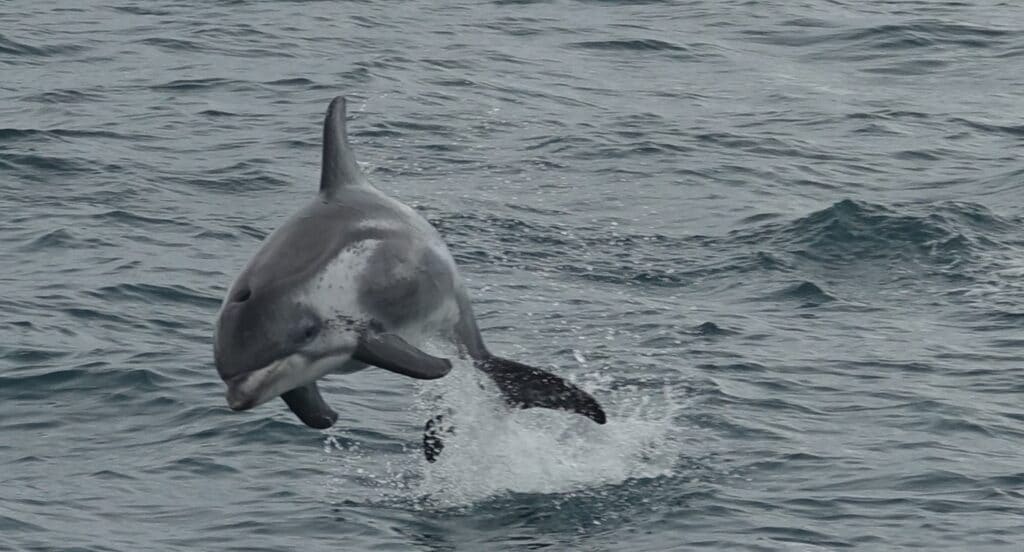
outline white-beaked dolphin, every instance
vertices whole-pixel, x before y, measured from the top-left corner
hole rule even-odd
[[[330,427],[338,418],[317,389],[317,380],[331,373],[352,373],[372,365],[418,379],[433,379],[445,376],[453,366],[448,359],[434,357],[418,349],[416,344],[437,335],[454,341],[497,386],[509,404],[521,408],[541,407],[577,412],[603,425],[606,413],[591,395],[552,373],[489,354],[479,332],[465,288],[452,257],[436,230],[412,209],[374,188],[361,172],[347,140],[345,100],[339,96],[330,103],[324,123],[322,170],[318,195],[270,235],[231,286],[221,308],[215,327],[214,355],[217,371],[227,386],[227,403],[233,410],[247,410],[279,396],[305,425],[320,429]],[[429,460],[440,450],[440,442],[425,439]]]

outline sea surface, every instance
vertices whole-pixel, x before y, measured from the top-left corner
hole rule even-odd
[[[0,551],[441,551],[568,550],[591,551],[1020,551],[1024,540],[1024,10],[1017,1],[555,1],[435,2],[4,0],[0,13]],[[333,95],[349,97],[351,141],[372,183],[420,212],[443,233],[470,289],[475,310],[492,351],[565,375],[597,397],[609,414],[605,427],[560,411],[510,411],[465,360],[447,378],[422,384],[378,369],[325,379],[321,388],[341,419],[330,431],[309,430],[277,400],[242,414],[228,410],[212,360],[213,321],[226,288],[267,235],[314,195],[318,183],[322,115]],[[424,420],[450,410],[457,426],[437,464],[426,463],[420,445]]]

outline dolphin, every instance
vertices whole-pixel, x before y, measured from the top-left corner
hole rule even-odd
[[[485,345],[472,311],[467,291],[453,259],[437,231],[414,210],[373,187],[359,168],[347,138],[345,98],[338,96],[329,104],[323,128],[322,165],[318,195],[269,235],[227,291],[215,323],[214,358],[218,374],[227,385],[226,400],[232,411],[248,410],[280,396],[298,419],[312,428],[326,429],[338,419],[317,388],[317,381],[329,374],[349,374],[372,366],[418,379],[442,378],[453,368],[450,360],[429,355],[418,347],[424,340],[439,337],[456,342],[460,356],[472,358],[473,365],[491,379],[510,406],[521,408],[541,407],[576,412],[602,425],[607,415],[593,396],[553,373],[491,354]],[[424,438],[428,460],[439,451],[436,434]],[[440,416],[426,423],[429,434]]]

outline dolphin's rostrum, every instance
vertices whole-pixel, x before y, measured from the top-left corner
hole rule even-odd
[[[280,395],[300,420],[312,428],[329,428],[338,417],[321,396],[316,381],[330,373],[351,373],[372,365],[417,379],[441,378],[451,370],[451,361],[426,354],[415,345],[424,339],[439,335],[456,341],[460,351],[472,358],[475,367],[490,376],[509,404],[521,408],[540,407],[577,412],[603,425],[606,413],[591,395],[552,373],[489,354],[477,327],[468,297],[452,257],[435,229],[415,211],[374,188],[360,170],[347,140],[344,97],[331,101],[324,123],[322,171],[318,195],[267,238],[230,288],[217,318],[214,353],[217,371],[227,386],[227,402],[233,410],[247,410]],[[429,460],[440,450],[426,449]]]

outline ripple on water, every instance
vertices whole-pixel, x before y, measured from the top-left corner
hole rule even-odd
[[[1011,4],[803,2],[793,3],[627,1],[450,3],[270,2],[124,2],[43,3],[12,0],[1,10],[0,265],[0,474],[0,549],[323,550],[652,550],[1016,549],[1020,540],[1024,369],[1020,363],[1024,314],[1020,81],[1024,51]],[[326,433],[304,428],[278,399],[243,413],[230,411],[212,360],[212,322],[233,272],[281,220],[314,196],[322,110],[336,93],[359,98],[352,139],[372,181],[427,215],[452,247],[492,347],[570,378],[599,397],[610,416],[606,427],[563,412],[510,410],[464,360],[452,378],[421,384],[373,369],[320,384],[341,420]],[[441,412],[455,428],[438,463],[423,460],[422,422]]]
[[[107,302],[124,302],[153,304],[170,303],[188,304],[213,309],[220,306],[221,299],[194,290],[184,285],[163,285],[139,283],[125,283],[111,286],[104,286],[94,291],[84,292],[88,295]]]

